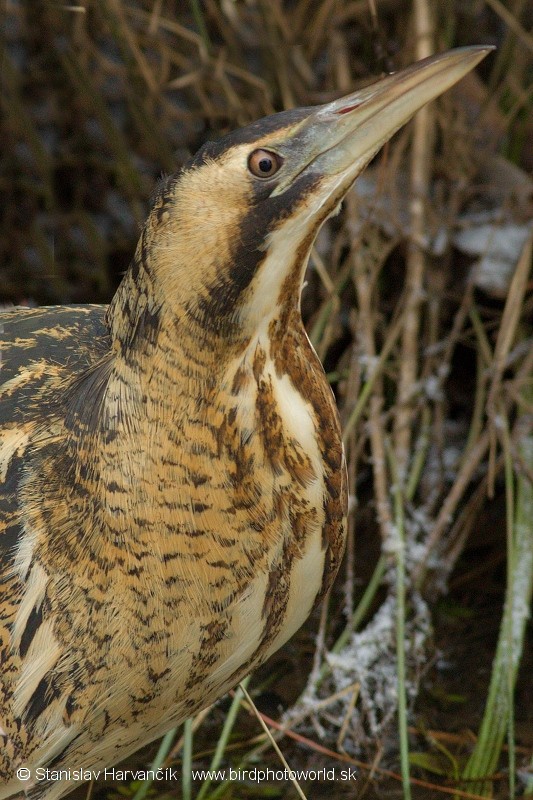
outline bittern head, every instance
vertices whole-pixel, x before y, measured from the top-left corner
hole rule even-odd
[[[487,54],[491,47],[473,47],[454,50],[424,60],[352,94],[322,106],[289,110],[260,120],[203,147],[179,173],[169,178],[157,196],[138,253],[138,263],[147,257],[163,303],[213,331],[239,330],[248,335],[270,321],[283,308],[298,306],[304,271],[314,238],[325,219],[333,213],[360,172],[382,146],[418,109],[457,82]]]

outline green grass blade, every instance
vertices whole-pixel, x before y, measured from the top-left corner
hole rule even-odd
[[[212,773],[218,769],[222,761],[226,747],[244,696],[243,690],[240,684],[235,691],[234,697],[226,718],[212,759],[208,770]],[[210,787],[212,782],[211,778],[207,778],[203,783],[197,795],[196,800],[203,800],[207,793]],[[250,680],[250,675],[241,682],[245,690]]]
[[[405,638],[406,586],[405,551],[404,500],[396,462],[392,448],[388,447],[388,454],[393,478],[394,522],[397,531],[396,566],[396,583],[397,605],[396,632],[397,678],[398,698],[398,725],[400,748],[400,757],[403,792],[404,800],[411,800],[410,768],[409,755],[407,709],[405,655],[406,645]]]
[[[177,728],[174,728],[165,735],[161,742],[155,758],[150,767],[150,771],[156,772],[163,764],[172,746],[176,734]],[[143,800],[147,794],[153,782],[153,778],[148,778],[141,783],[141,784],[133,796],[132,800]]]
[[[188,718],[184,724],[182,760],[182,800],[191,800],[192,794],[192,761],[193,739],[193,718]]]
[[[463,773],[463,778],[469,779],[468,790],[478,794],[490,792],[491,788],[488,782],[482,779],[496,770],[506,732],[509,737],[509,790],[511,799],[515,796],[515,769],[513,719],[513,694],[522,653],[526,623],[529,613],[533,584],[533,487],[525,475],[518,474],[516,478],[516,500],[509,540],[509,550],[508,579],[504,609],[485,711],[476,745]],[[520,455],[530,470],[533,466],[533,436],[525,436],[519,446]],[[511,464],[509,452],[506,469],[506,480],[509,487]]]

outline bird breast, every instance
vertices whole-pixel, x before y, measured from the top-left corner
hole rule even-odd
[[[55,418],[51,440],[42,432],[32,438],[32,465],[20,489],[20,507],[24,509],[23,532],[12,570],[21,602],[13,609],[12,672],[7,686],[14,699],[13,714],[23,725],[6,732],[13,747],[5,769],[14,770],[21,759],[32,768],[59,757],[88,768],[114,763],[220,696],[271,654],[297,630],[334,579],[344,546],[345,490],[342,449],[333,397],[315,355],[305,337],[285,335],[282,342],[269,331],[250,342],[211,379],[207,373],[195,390],[168,356],[157,399],[145,394],[129,378],[126,365],[117,379],[107,361],[104,376],[91,371],[92,386],[99,386],[99,416],[80,401],[71,420],[72,430],[61,433],[62,420]],[[40,658],[23,657],[41,647]],[[137,363],[131,371],[143,375]]]

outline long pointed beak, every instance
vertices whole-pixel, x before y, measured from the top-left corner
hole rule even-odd
[[[343,173],[354,178],[372,158],[386,141],[424,105],[446,91],[479,63],[493,48],[489,46],[475,46],[456,49],[424,59],[397,73],[392,74],[367,87],[318,108],[301,122],[291,139],[301,158],[297,174],[305,170],[332,176]],[[293,171],[292,177],[278,185],[274,194],[282,193],[286,187],[296,176]]]

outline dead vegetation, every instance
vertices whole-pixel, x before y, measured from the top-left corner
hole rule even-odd
[[[324,102],[390,70],[452,45],[494,43],[499,51],[401,133],[357,183],[340,216],[328,222],[316,243],[302,305],[310,336],[330,376],[342,416],[351,487],[350,539],[340,580],[315,629],[308,629],[281,657],[276,681],[258,678],[259,707],[263,680],[286,702],[277,737],[283,750],[301,764],[348,762],[362,767],[357,784],[326,788],[340,795],[385,797],[403,773],[403,796],[434,797],[439,791],[460,797],[507,797],[533,789],[529,768],[532,716],[531,684],[519,687],[520,705],[512,700],[518,673],[533,667],[523,642],[533,580],[533,287],[531,275],[532,217],[532,17],[523,0],[457,4],[393,0],[248,1],[86,0],[67,5],[49,0],[5,0],[3,8],[0,302],[107,302],[128,263],[157,173],[175,170],[205,139],[281,108]],[[473,657],[455,662],[468,692],[473,692],[469,672],[482,666],[489,675],[472,716],[440,715],[441,730],[432,730],[431,689],[440,683],[439,662],[456,647],[453,631],[442,639],[439,626],[451,588],[454,606],[474,614],[470,628],[483,638],[484,615],[477,594],[496,612],[498,627],[485,647],[472,638]],[[266,757],[267,743],[237,724],[227,726],[217,745],[221,764],[251,764]],[[192,725],[187,728],[183,758],[208,766],[211,756],[191,751]],[[198,791],[204,798],[231,792],[250,797],[251,789],[205,786]],[[181,760],[183,739],[172,750],[170,737],[159,759]],[[294,664],[310,671],[306,684],[294,676]],[[184,781],[184,798],[195,790]]]

